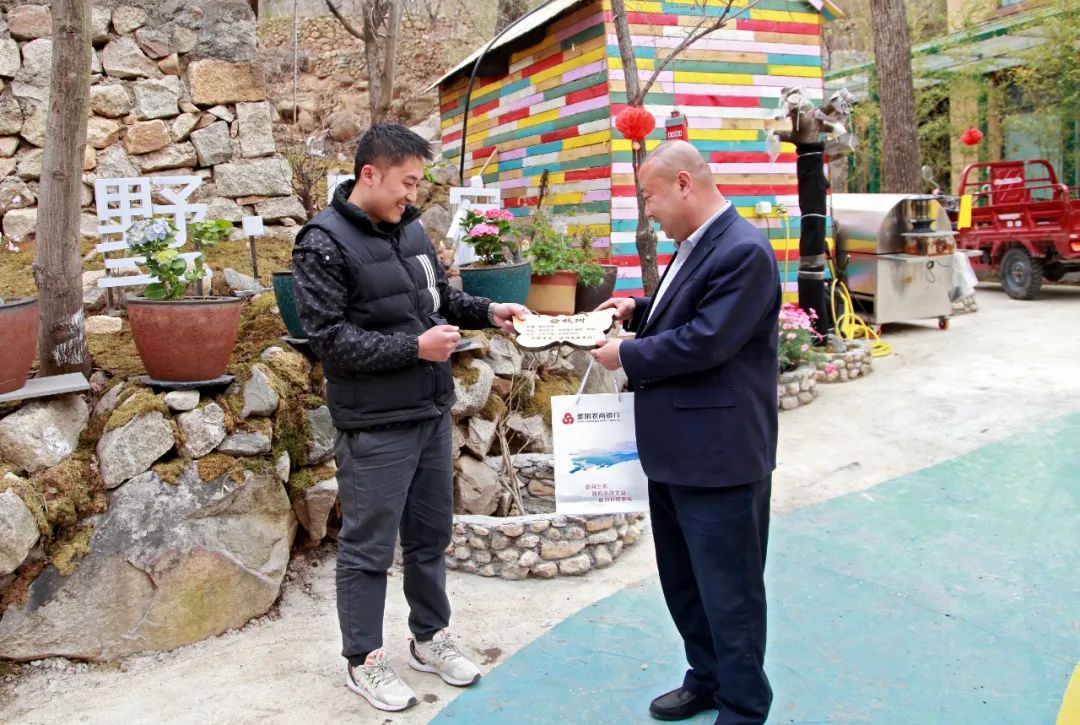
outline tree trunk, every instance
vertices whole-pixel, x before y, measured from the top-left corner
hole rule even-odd
[[[396,43],[399,30],[401,11],[400,0],[366,0],[363,6],[363,41],[369,79],[369,101],[371,108],[372,124],[383,122],[387,118],[393,97]]]
[[[911,60],[911,49],[904,0],[872,0],[872,18],[874,27],[876,68],[879,84],[882,131],[881,144],[883,160],[882,191],[886,193],[919,193],[922,188],[921,159]]]
[[[362,27],[358,30],[344,14],[334,0],[324,0],[327,6],[348,33],[363,41],[368,83],[369,102],[373,124],[384,121],[388,115],[393,96],[394,77],[396,66],[396,48],[402,10],[402,0],[363,0],[360,7],[363,20]]]
[[[41,318],[39,344],[41,376],[78,372],[89,375],[91,363],[87,348],[83,316],[79,217],[83,154],[86,141],[91,63],[90,0],[57,0],[51,3],[53,22],[50,93],[39,195],[34,274],[40,297]]]
[[[382,71],[381,94],[378,105],[379,120],[385,119],[388,113],[393,99],[394,79],[396,68],[396,49],[401,17],[401,0],[389,0],[389,5],[386,24],[386,33],[383,42],[382,54],[383,64]]]
[[[657,236],[644,211],[645,205],[638,176],[640,167],[645,157],[645,149],[643,144],[641,149],[634,151],[632,159],[638,214],[638,223],[635,239],[636,246],[641,265],[642,283],[646,295],[655,294],[659,281],[657,258]],[[623,0],[611,0],[613,21],[615,26],[621,59],[625,75],[626,91],[629,105],[641,105],[645,99],[641,98],[640,84],[628,21]]]
[[[499,0],[498,4],[496,25],[495,32],[500,32],[528,11],[528,5],[527,0]]]

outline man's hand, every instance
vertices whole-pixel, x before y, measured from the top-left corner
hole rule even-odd
[[[533,313],[522,305],[514,303],[497,303],[493,305],[492,316],[494,320],[501,329],[511,332],[514,332],[513,321],[514,318],[525,318]]]
[[[597,342],[597,349],[590,351],[590,354],[606,369],[614,371],[621,367],[621,363],[619,351],[623,341],[617,338],[609,339],[605,338]]]
[[[450,325],[439,325],[429,329],[418,337],[418,358],[435,362],[443,362],[447,360],[461,339],[458,327]]]
[[[632,298],[611,298],[598,306],[594,311],[600,311],[613,308],[616,310],[616,314],[615,319],[619,321],[628,321],[632,319],[636,308],[636,301]]]

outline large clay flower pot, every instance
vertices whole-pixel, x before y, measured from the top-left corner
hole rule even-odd
[[[280,316],[284,323],[290,337],[299,340],[307,338],[296,310],[292,271],[274,272],[272,276],[273,289]]]
[[[127,301],[130,327],[140,357],[150,377],[160,381],[185,382],[212,380],[224,375],[236,339],[242,310],[242,299],[237,297],[209,297],[156,301],[140,297],[129,297]]]
[[[11,298],[0,304],[0,394],[8,393],[22,388],[25,384],[37,349],[39,325],[39,312],[37,298]]]
[[[575,312],[591,312],[600,304],[613,297],[614,290],[616,285],[618,268],[616,265],[602,264],[603,276],[602,280],[597,286],[585,286],[579,280],[577,288]]]
[[[546,275],[533,275],[526,304],[529,309],[539,314],[556,315],[569,315],[574,313],[577,282],[578,276],[576,272],[560,270],[552,274]]]
[[[528,297],[531,277],[531,261],[526,261],[515,264],[489,267],[460,266],[463,289],[468,295],[486,297],[496,302],[509,302],[525,304]]]

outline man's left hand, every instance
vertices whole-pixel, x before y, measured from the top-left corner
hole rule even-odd
[[[500,328],[510,332],[514,332],[513,321],[514,318],[524,318],[532,314],[530,310],[522,305],[514,303],[496,303],[492,310],[492,317]]]
[[[589,352],[606,369],[614,371],[621,367],[620,352],[620,347],[623,341],[617,338],[605,339],[597,342],[598,348]]]

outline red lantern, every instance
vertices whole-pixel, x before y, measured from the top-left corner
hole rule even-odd
[[[623,136],[632,141],[632,145],[635,150],[641,148],[641,143],[656,126],[655,117],[641,106],[629,106],[616,116],[616,127]]]
[[[963,132],[960,137],[961,142],[969,146],[976,146],[983,138],[983,133],[978,128],[972,127]]]

